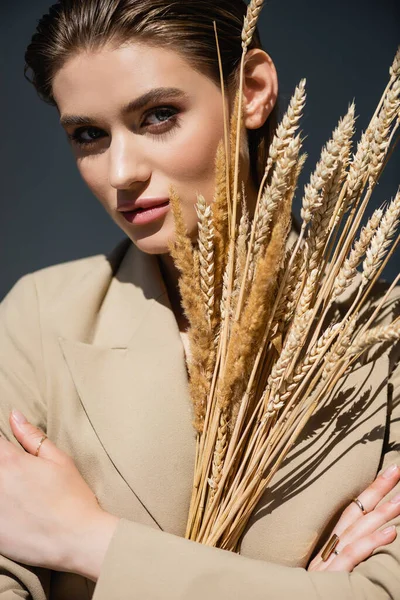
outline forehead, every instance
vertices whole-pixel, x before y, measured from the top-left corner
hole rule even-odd
[[[69,112],[87,112],[88,107],[93,114],[98,107],[103,109],[107,101],[119,104],[138,96],[152,88],[161,87],[180,87],[188,91],[194,86],[212,84],[206,77],[197,72],[181,55],[170,49],[161,48],[135,42],[115,49],[107,47],[94,52],[82,51],[68,59],[53,77],[53,93],[60,113]]]

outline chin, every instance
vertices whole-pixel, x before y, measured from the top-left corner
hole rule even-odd
[[[169,253],[169,250],[166,244],[156,244],[147,242],[144,239],[140,240],[131,240],[139,250],[148,254],[162,254]]]
[[[162,254],[169,253],[168,245],[168,241],[172,235],[171,233],[169,237],[163,233],[159,232],[156,234],[140,237],[135,236],[128,234],[131,240],[139,250],[148,254]]]
[[[125,231],[135,245],[137,247],[142,251],[148,254],[165,254],[170,253],[168,246],[169,242],[174,238],[174,226],[164,226],[155,231],[143,230],[142,235],[138,234],[134,235],[130,232]],[[189,234],[192,242],[195,242],[197,235],[197,223],[194,231],[189,225]]]

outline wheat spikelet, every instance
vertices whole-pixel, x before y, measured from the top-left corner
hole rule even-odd
[[[347,352],[349,356],[361,353],[375,344],[383,342],[392,342],[398,340],[400,337],[400,319],[398,318],[388,325],[375,327],[365,332],[360,338],[356,338],[349,348]]]
[[[298,257],[296,257],[293,267],[297,265],[297,277],[292,288],[289,292],[287,300],[287,310],[284,319],[287,324],[290,321],[295,313],[296,309],[303,286],[304,278],[306,275],[306,262],[302,259],[304,258],[300,252],[298,252]],[[296,275],[293,273],[293,277]]]
[[[198,201],[196,208],[198,219],[198,240],[200,268],[200,287],[202,292],[205,305],[205,312],[210,328],[211,326],[214,308],[214,260],[213,229],[211,206],[207,205],[204,195],[198,194]]]
[[[300,120],[302,116],[306,98],[305,89],[306,80],[302,79],[296,88],[294,93],[291,99],[287,110],[277,128],[269,149],[267,163],[265,171],[268,173],[272,165],[285,150],[294,137],[299,125]]]
[[[275,313],[273,323],[270,329],[273,329],[282,320],[282,327],[291,320],[294,314],[302,287],[303,281],[303,276],[305,272],[306,266],[301,252],[297,252],[288,276],[284,285],[281,297]],[[293,247],[288,253],[287,259],[289,260],[292,254]],[[282,275],[286,272],[288,265],[286,264],[283,268]]]
[[[297,182],[305,163],[308,157],[308,154],[305,152],[300,155],[296,166],[295,175],[295,181]]]
[[[244,274],[244,282],[247,280],[252,281],[256,265],[257,257],[254,255],[260,252],[254,252],[254,242],[255,228],[259,222],[260,202],[265,182],[267,178],[272,162],[277,159],[281,151],[284,151],[289,143],[289,130],[292,134],[296,131],[304,104],[305,96],[304,90],[305,86],[305,80],[302,80],[291,100],[290,106],[283,119],[282,123],[278,126],[278,130],[275,135],[270,149],[266,167],[259,189],[249,245],[249,249]],[[303,155],[294,173],[294,179],[290,178],[291,192],[293,195],[297,185],[297,179],[307,156]],[[243,308],[244,287],[241,291],[237,304],[237,318]],[[265,219],[267,225],[269,221],[268,215]]]
[[[351,339],[356,326],[356,318],[355,316],[342,326],[345,328],[344,334],[340,336],[338,340],[327,354],[324,363],[324,367],[321,377],[322,381],[326,380],[338,364],[339,360],[343,357],[351,344]]]
[[[368,172],[370,144],[369,139],[369,130],[367,129],[362,135],[360,140],[357,145],[357,150],[350,163],[346,184],[346,196],[343,204],[342,209],[336,218],[335,225],[337,224],[341,216],[341,214],[351,209],[361,190],[365,181],[365,177]]]
[[[226,161],[223,141],[221,140],[218,144],[215,161],[215,191],[213,201],[211,205],[214,231],[214,281],[215,309],[219,308],[220,301],[222,294],[221,283],[227,257],[228,245],[228,217],[227,196],[226,173]],[[215,319],[212,329],[214,330],[218,321],[218,310],[215,310]]]
[[[212,470],[212,475],[208,481],[211,488],[210,501],[212,501],[221,478],[223,465],[227,449],[227,438],[228,434],[227,415],[223,409],[220,414],[219,424],[217,434],[217,438],[213,457]]]
[[[236,263],[236,274],[239,280],[243,273],[246,260],[247,252],[247,244],[249,232],[250,224],[249,212],[247,206],[244,185],[242,187],[242,213],[239,225],[237,239],[237,250],[235,254],[237,258]]]
[[[200,290],[193,289],[192,273],[193,271],[194,258],[193,247],[186,228],[181,211],[180,200],[178,195],[172,186],[170,186],[169,198],[175,221],[175,240],[169,242],[169,250],[174,261],[181,274],[181,281],[180,281],[182,296],[182,306],[189,321],[195,320],[199,306],[198,299],[196,292]],[[194,288],[198,288],[198,282],[195,282]]]
[[[296,282],[294,269],[292,267],[291,271],[284,284],[283,290],[272,321],[271,330],[274,330],[275,326],[283,319],[286,311],[287,306],[288,296]],[[281,285],[284,277],[288,269],[289,262],[292,255],[293,250],[293,246],[286,251],[284,260],[279,273],[277,285],[278,289]]]
[[[278,402],[285,402],[290,397],[313,366],[320,358],[329,343],[341,327],[339,322],[328,327],[324,333],[320,336],[315,344],[311,348],[304,358],[303,362],[297,366],[293,374],[287,379],[283,379],[280,389]]]
[[[200,264],[199,251],[198,244],[193,244],[193,278],[199,282],[200,282]]]
[[[310,178],[310,182],[305,186],[301,212],[301,217],[306,224],[311,220],[313,213],[323,204],[321,194],[324,187],[329,181],[337,167],[339,162],[343,155],[343,150],[352,134],[354,122],[354,104],[349,107],[348,113],[340,121],[333,133],[332,137],[323,148],[321,153],[321,157],[316,166],[316,168]]]
[[[288,192],[288,188],[290,184],[293,170],[296,165],[301,144],[300,134],[288,143],[283,153],[279,155],[275,167],[270,184],[266,187],[260,202],[260,208],[257,221],[255,226],[254,243],[252,255],[252,264],[253,268],[251,272],[254,272],[255,263],[267,239],[272,219],[277,207]],[[248,278],[253,278],[250,274]]]
[[[294,351],[297,350],[300,344],[304,333],[309,324],[309,322],[312,317],[313,312],[311,309],[306,311],[294,322],[288,334],[279,357],[277,361],[273,367],[268,381],[268,385],[273,393],[285,372],[293,356]]]
[[[193,257],[193,281],[197,282],[196,284],[197,290],[201,290],[201,286],[200,263],[200,253],[198,245],[194,244],[192,247]],[[203,315],[206,319],[207,315],[206,306],[205,307],[203,302]],[[199,305],[200,308],[200,302]]]
[[[243,184],[242,189],[241,203],[242,205],[242,214],[239,225],[237,228],[236,245],[235,255],[236,259],[235,264],[235,275],[231,301],[231,315],[234,315],[240,290],[240,285],[248,285],[248,282],[242,282],[247,256],[247,246],[250,224],[249,214],[246,203],[244,186]]]
[[[238,90],[237,90],[234,101],[234,105],[233,110],[231,117],[230,134],[230,184],[231,196],[233,199],[234,191],[234,174],[235,170],[236,148],[236,142],[237,130],[239,125],[238,121],[239,99],[240,95]],[[241,110],[241,121],[240,128],[243,133],[244,126],[243,128],[244,117],[244,103],[242,103]],[[239,165],[239,170],[238,177],[240,180],[240,162]]]
[[[318,340],[304,358],[303,362],[298,365],[293,373],[286,378],[277,379],[277,383],[273,395],[269,397],[267,407],[261,422],[263,423],[268,419],[274,416],[285,405],[287,400],[292,396],[316,362],[320,360],[332,339],[341,326],[341,324],[335,324],[330,326]],[[266,394],[267,390],[263,393]]]
[[[379,172],[387,149],[390,127],[398,109],[398,89],[399,81],[394,84],[394,89],[383,95],[384,103],[379,113],[374,116],[366,130],[362,135],[357,147],[357,151],[350,164],[346,185],[346,196],[343,209],[343,212],[348,211],[352,207],[364,185],[366,176],[369,176],[371,185]],[[397,63],[395,58],[393,65],[393,74],[395,71]],[[339,214],[336,221],[340,218]]]
[[[351,141],[354,130],[354,103],[338,124],[304,190],[302,212],[303,222],[298,239],[289,251],[285,251],[291,220],[291,203],[304,157],[299,155],[285,174],[286,186],[282,174],[291,144],[295,138],[304,99],[304,85],[299,86],[290,113],[273,141],[259,192],[249,240],[250,226],[242,181],[242,197],[238,192],[237,170],[227,173],[227,185],[233,185],[234,196],[229,232],[227,227],[223,259],[219,264],[221,298],[214,297],[220,313],[214,340],[205,337],[204,301],[199,293],[201,310],[193,311],[194,319],[203,314],[201,349],[191,362],[191,394],[202,388],[198,398],[208,390],[205,424],[196,453],[196,465],[187,536],[199,542],[235,551],[244,528],[258,501],[317,407],[335,387],[363,350],[378,342],[392,342],[400,339],[399,318],[389,325],[368,330],[397,282],[398,276],[357,336],[356,327],[373,284],[399,240],[387,251],[400,217],[400,190],[385,212],[378,209],[361,229],[361,219],[373,189],[390,155],[390,145],[399,123],[390,130],[397,113],[400,61],[400,48],[390,70],[390,79],[369,126],[350,161]],[[362,283],[345,315],[331,303],[351,283],[364,256]],[[250,2],[243,32],[243,41],[251,39],[262,3]],[[206,356],[216,339],[221,342],[218,346],[218,363],[210,380],[210,365]],[[191,259],[200,290],[202,252],[200,246]],[[236,135],[231,135],[230,159],[238,160],[232,145]],[[238,201],[242,199],[242,217],[237,225]],[[232,118],[231,128],[238,132],[238,126]],[[360,228],[359,240],[354,241]],[[267,203],[265,193],[271,194]],[[255,244],[261,240],[255,253]]]
[[[332,293],[332,301],[335,301],[352,282],[357,272],[357,268],[363,257],[381,220],[383,213],[382,209],[376,209],[366,225],[361,231],[359,240],[355,242],[350,254],[348,258],[346,258],[337,276]]]
[[[286,324],[290,321],[294,314],[303,285],[303,281],[306,267],[306,256],[295,250],[296,242],[292,247],[290,254],[287,258],[287,263],[285,269],[281,271],[278,284],[278,290],[283,286],[278,305],[275,311],[271,325],[271,332],[279,323],[276,333],[283,333]],[[297,164],[292,172],[292,179],[287,192],[287,200],[292,203],[297,184],[299,175],[307,157],[306,153],[300,156]],[[279,338],[275,338],[275,342],[279,342]]]
[[[222,408],[230,404],[236,404],[243,393],[246,379],[248,375],[252,357],[256,351],[268,311],[273,304],[273,297],[276,287],[276,277],[284,257],[285,245],[291,222],[291,203],[286,201],[278,215],[271,234],[271,240],[263,257],[259,260],[253,283],[248,300],[240,320],[234,323],[228,350],[223,383],[220,390],[219,403]],[[229,425],[234,426],[234,418]]]
[[[312,312],[310,310],[318,282],[319,269],[315,268],[310,271],[307,268],[305,279],[305,283],[303,288],[303,277],[299,278],[296,287],[292,292],[297,292],[296,301],[293,307],[294,316],[289,327],[289,338],[293,331],[297,332],[297,343],[293,348],[292,359],[294,352],[301,348],[307,336],[312,317]],[[284,350],[282,350],[281,355],[283,354]]]
[[[251,42],[254,31],[257,25],[257,21],[265,0],[251,0],[247,8],[247,13],[244,19],[244,24],[241,36],[242,40],[242,47],[244,52]]]
[[[223,277],[223,289],[220,304],[220,309],[222,317],[220,331],[223,331],[225,324],[225,320],[227,313],[228,299],[229,297],[229,322],[227,331],[229,336],[234,317],[234,313],[239,293],[241,276],[246,258],[247,253],[246,250],[247,232],[249,225],[249,215],[245,200],[245,195],[244,183],[242,183],[242,192],[237,194],[237,202],[242,204],[242,216],[239,225],[235,227],[235,245],[228,248],[228,255]],[[234,277],[232,289],[229,295],[229,281],[230,265],[233,249],[235,247],[234,258]]]
[[[370,131],[370,138],[371,160],[369,168],[370,178],[375,179],[381,169],[388,145],[388,139],[390,128],[394,119],[399,113],[399,107],[400,81],[396,80],[392,87],[388,92],[384,100],[382,108],[378,116],[376,116]]]
[[[382,262],[398,224],[400,213],[400,189],[398,191],[382,218],[379,226],[372,238],[370,245],[366,252],[366,257],[363,263],[362,285],[365,285],[372,277],[376,270]]]
[[[282,186],[287,185],[290,177],[292,162],[298,162],[294,179],[296,183],[306,158],[306,154],[299,160],[298,155],[301,143],[300,136],[295,139],[295,133],[298,129],[305,102],[305,79],[302,79],[296,89],[291,99],[287,110],[278,126],[269,149],[265,173],[268,173],[273,163],[278,163],[273,176],[273,181],[263,193],[260,200],[259,214],[256,221],[255,244],[257,249],[253,254],[258,255],[260,247],[268,232],[270,221],[282,195]]]
[[[339,191],[346,176],[346,168],[349,162],[349,157],[351,146],[351,140],[354,134],[355,112],[355,106],[353,102],[349,107],[347,114],[339,120],[338,124],[332,135],[333,148],[336,141],[336,147],[332,153],[337,152],[338,160],[336,168],[333,170],[331,179],[327,181],[322,194],[320,207],[316,209],[314,215],[308,237],[308,246],[310,255],[309,262],[309,267],[312,271],[316,267],[330,231],[329,224],[338,199]]]
[[[208,325],[204,317],[204,312],[199,280],[193,278],[194,262],[194,250],[183,219],[179,196],[171,185],[169,197],[175,223],[175,239],[169,241],[169,250],[174,261],[181,274],[179,281],[179,287],[182,300],[182,307],[190,323],[188,333],[191,359],[188,365],[190,378],[190,391],[194,409],[194,419],[193,424],[196,430],[201,432],[204,420],[207,396],[210,384],[210,361],[213,357],[213,342]]]
[[[392,64],[389,70],[390,75],[391,79],[395,79],[400,76],[400,46],[399,46],[396,54]]]
[[[315,290],[315,287],[318,280],[319,270],[318,268],[313,268],[308,274],[305,284],[304,288],[301,294],[297,304],[294,320],[295,323],[297,319],[302,317],[309,309],[311,305]]]
[[[227,317],[227,311],[226,311],[228,292],[229,268],[231,249],[229,249],[228,254],[228,259],[223,275],[223,282],[222,295],[221,299],[220,304],[221,324],[220,331],[223,331],[225,320]],[[232,312],[230,309],[229,314],[230,321],[232,318]]]

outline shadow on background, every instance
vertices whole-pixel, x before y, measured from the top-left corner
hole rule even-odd
[[[46,266],[98,253],[108,253],[125,235],[112,221],[80,177],[64,133],[59,123],[56,109],[47,105],[38,98],[34,89],[23,77],[24,53],[38,21],[52,3],[46,0],[18,0],[13,3],[3,3],[0,8],[0,63],[2,83],[0,102],[2,117],[2,130],[0,151],[1,179],[0,264],[0,300],[21,275]],[[265,50],[270,53],[276,65],[279,79],[281,108],[285,109],[295,87],[302,77],[307,77],[307,101],[302,126],[303,135],[308,135],[303,146],[309,157],[299,183],[296,210],[299,214],[299,197],[323,146],[353,98],[356,103],[356,142],[372,115],[388,80],[388,72],[399,42],[400,9],[397,0],[317,0],[307,0],[301,3],[290,0],[268,0],[262,11],[259,26]],[[399,150],[392,157],[373,196],[367,215],[377,206],[393,197],[399,184]],[[384,277],[390,281],[398,271],[399,255],[398,251],[384,272]]]

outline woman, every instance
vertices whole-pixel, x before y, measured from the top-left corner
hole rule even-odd
[[[195,190],[211,202],[214,184],[214,156],[223,132],[222,108],[212,20],[216,21],[229,94],[227,105],[231,109],[241,49],[239,39],[246,7],[240,0],[169,2],[165,0],[70,0],[55,4],[40,22],[25,57],[41,98],[56,106],[83,179],[127,237],[109,257],[99,255],[50,267],[22,277],[0,305],[0,387],[2,394],[0,459],[0,590],[7,598],[60,599],[161,598],[338,598],[400,598],[400,550],[394,526],[400,516],[398,452],[398,377],[385,355],[358,370],[330,410],[328,422],[315,420],[272,483],[269,502],[261,498],[260,513],[251,521],[244,536],[240,556],[183,539],[192,483],[195,443],[184,353],[186,323],[180,304],[176,272],[166,247],[173,233],[173,218],[167,201],[170,182],[181,196],[184,219],[194,240],[196,235]],[[271,59],[261,48],[257,31],[247,54],[244,88],[249,152],[240,158],[250,211],[254,204],[265,148],[274,127],[278,79]],[[325,563],[320,554],[333,529],[341,541]],[[9,413],[18,408],[28,421],[19,423]]]

